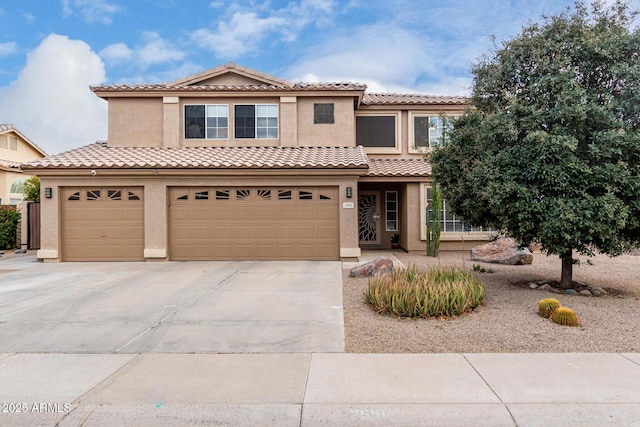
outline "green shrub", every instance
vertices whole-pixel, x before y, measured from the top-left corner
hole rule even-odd
[[[543,317],[548,318],[552,315],[555,310],[561,307],[561,302],[554,298],[549,298],[547,299],[543,299],[539,301],[538,306],[538,314]]]
[[[37,176],[33,176],[24,181],[24,191],[25,193],[24,200],[36,202],[40,202],[40,181]]]
[[[558,324],[562,325],[573,326],[579,326],[579,321],[578,317],[574,311],[569,308],[565,307],[561,307],[556,309],[551,316],[552,321]]]
[[[415,266],[410,266],[392,272],[388,274],[375,277],[369,280],[368,286],[364,293],[366,301],[373,306],[378,313],[388,313],[404,317],[453,316],[457,316],[478,306],[484,298],[485,290],[482,282],[474,278],[470,272],[461,270],[455,267],[434,267],[424,273],[418,272]]]
[[[0,207],[0,249],[12,249],[16,247],[17,241],[17,227],[20,217],[20,213],[15,210],[15,207],[11,206],[12,207]]]

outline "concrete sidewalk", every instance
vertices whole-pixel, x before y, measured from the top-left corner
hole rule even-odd
[[[640,425],[640,354],[355,354],[333,353],[245,354],[43,354],[0,354],[0,425],[24,426],[46,425],[76,426],[149,425],[209,425],[312,426],[316,425],[357,426],[421,425],[562,426]]]

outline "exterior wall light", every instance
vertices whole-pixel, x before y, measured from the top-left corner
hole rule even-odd
[[[351,197],[352,199],[352,187],[346,187],[346,197],[350,199]]]
[[[49,199],[52,198],[52,189],[51,187],[47,187],[44,189],[45,197],[45,198]]]

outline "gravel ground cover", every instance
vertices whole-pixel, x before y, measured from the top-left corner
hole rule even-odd
[[[451,353],[532,352],[640,352],[640,256],[625,255],[615,258],[599,255],[587,261],[587,257],[580,256],[581,264],[574,266],[574,281],[604,288],[610,293],[606,296],[596,297],[557,295],[550,292],[530,289],[526,283],[543,280],[559,280],[561,264],[558,257],[535,253],[532,266],[510,266],[474,262],[469,259],[469,252],[444,252],[437,258],[426,257],[422,252],[399,252],[392,252],[404,265],[415,264],[420,270],[435,265],[455,265],[472,270],[475,263],[494,273],[473,273],[486,285],[486,294],[483,304],[472,312],[453,318],[408,319],[377,314],[366,303],[362,294],[369,280],[350,278],[348,270],[343,271],[343,290],[346,350],[355,353]],[[571,308],[578,314],[581,324],[577,327],[561,326],[537,315],[537,304],[540,299],[552,297],[559,299],[563,305]]]

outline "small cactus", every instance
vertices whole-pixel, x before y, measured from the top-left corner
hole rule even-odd
[[[538,306],[538,311],[539,315],[545,318],[549,318],[554,312],[556,310],[561,307],[561,302],[554,298],[549,298],[547,299],[543,299],[539,301]]]
[[[574,326],[579,326],[579,321],[578,317],[574,311],[568,308],[564,307],[559,307],[561,308],[556,309],[551,316],[551,320],[556,323],[561,325]]]

